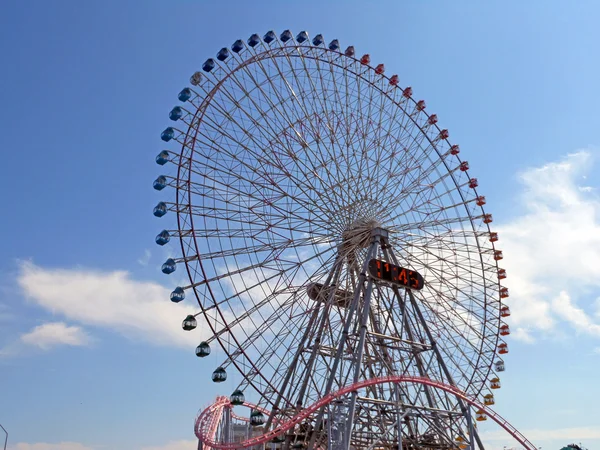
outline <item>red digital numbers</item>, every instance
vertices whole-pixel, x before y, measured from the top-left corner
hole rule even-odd
[[[371,259],[369,262],[369,271],[372,277],[396,284],[412,289],[419,290],[423,288],[424,284],[424,279],[418,272],[397,266],[381,260]]]

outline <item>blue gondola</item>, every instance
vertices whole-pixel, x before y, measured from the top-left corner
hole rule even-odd
[[[227,374],[224,368],[220,367],[213,372],[212,377],[213,382],[219,383],[222,382],[226,381],[227,377]]]
[[[162,176],[157,177],[153,183],[153,187],[154,189],[159,191],[163,189],[167,186],[167,180],[165,176],[161,175]]]
[[[308,40],[308,35],[305,31],[301,31],[296,37],[296,41],[299,43],[303,43],[304,41]]]
[[[172,138],[173,140],[175,130],[171,127],[167,127],[161,134],[161,139],[166,142],[169,142]]]
[[[276,39],[276,35],[275,35],[274,31],[268,31],[263,37],[263,41],[268,44],[269,44]]]
[[[189,315],[183,320],[182,325],[183,330],[187,331],[191,331],[197,327],[197,322],[194,316],[193,315]]]
[[[168,258],[162,266],[161,271],[166,274],[170,274],[174,272],[176,269],[176,264],[173,258]]]
[[[264,414],[260,411],[256,410],[253,410],[250,416],[250,422],[252,426],[260,426],[264,424],[265,422]]]
[[[245,401],[245,397],[242,391],[238,389],[237,389],[231,394],[230,399],[230,401],[232,405],[243,405]]]
[[[315,36],[312,41],[313,45],[318,46],[322,44],[323,44],[324,40],[322,35],[320,34],[319,34]]]
[[[292,34],[290,30],[286,30],[282,32],[280,36],[280,40],[283,42],[286,42],[292,38]]]
[[[185,298],[185,293],[183,288],[181,287],[176,287],[172,292],[170,295],[170,300],[175,303],[182,302]]]
[[[190,88],[183,88],[178,95],[178,99],[183,102],[184,102],[188,101],[191,97],[192,96],[192,92]]]
[[[229,56],[229,52],[227,48],[225,47],[218,52],[216,56],[219,61],[225,61]]]
[[[233,44],[231,48],[233,52],[238,53],[244,48],[244,45],[242,40],[241,39],[237,39]]]
[[[156,157],[156,163],[161,166],[166,164],[169,160],[169,155],[168,151],[164,150],[163,149]]]
[[[195,352],[198,357],[202,358],[207,356],[211,354],[211,349],[208,343],[204,341],[203,341],[196,347],[196,351]]]
[[[258,34],[253,34],[248,38],[247,42],[249,46],[254,47],[260,43],[260,38]]]
[[[180,119],[183,115],[183,111],[181,107],[177,106],[171,110],[169,114],[169,118],[173,121],[176,121]]]
[[[329,45],[329,49],[332,50],[336,51],[339,50],[340,47],[339,42],[337,39],[335,39],[331,41]]]
[[[167,230],[163,230],[156,236],[155,241],[157,244],[162,246],[166,244],[170,241],[170,235],[168,231]]]
[[[203,63],[202,68],[205,72],[209,72],[215,67],[215,63],[214,59],[210,58]]]
[[[154,216],[159,217],[160,217],[164,216],[167,212],[167,206],[165,202],[159,202],[155,207],[153,211]]]

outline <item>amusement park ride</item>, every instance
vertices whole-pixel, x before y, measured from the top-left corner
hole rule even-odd
[[[427,114],[425,101],[413,99],[411,87],[400,88],[398,75],[386,76],[384,64],[372,65],[369,55],[357,56],[352,46],[342,50],[337,39],[326,44],[321,34],[310,39],[305,31],[294,36],[288,29],[277,36],[273,31],[237,41],[206,61],[179,95],[180,103],[168,115],[175,123],[163,131],[161,138],[179,147],[159,152],[156,163],[173,167],[170,175],[160,175],[154,182],[155,190],[174,189],[174,200],[158,202],[153,215],[176,214],[178,227],[161,231],[155,241],[161,246],[178,237],[182,256],[166,260],[161,269],[166,275],[181,267],[189,276],[189,284],[174,288],[170,300],[181,303],[188,295],[196,299],[201,312],[185,317],[182,326],[185,331],[195,330],[200,313],[208,339],[198,344],[195,355],[204,359],[217,344],[227,356],[211,377],[216,384],[234,376],[237,387],[229,396],[219,396],[194,422],[200,448],[229,449],[253,448],[310,449],[484,449],[475,424],[491,418],[529,450],[536,447],[491,409],[508,349],[504,337],[509,334],[508,289],[501,284],[507,273],[497,265],[504,255],[495,245],[499,235],[488,228],[492,220],[467,162],[459,159],[459,146],[450,143],[448,130],[438,128],[436,114]]]

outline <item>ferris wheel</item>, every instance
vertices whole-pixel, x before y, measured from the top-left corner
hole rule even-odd
[[[371,64],[369,55],[358,56],[351,45],[344,50],[336,39],[327,44],[322,35],[293,34],[289,30],[238,40],[206,61],[178,96],[181,103],[168,114],[175,123],[160,134],[171,147],[160,152],[155,161],[168,169],[153,182],[156,190],[170,188],[174,195],[155,207],[154,216],[176,215],[177,224],[160,232],[155,241],[161,246],[178,237],[182,254],[163,263],[163,273],[186,270],[190,282],[173,290],[171,301],[196,300],[200,311],[185,318],[181,327],[188,332],[197,327],[196,316],[201,315],[211,337],[197,346],[195,355],[205,358],[217,344],[226,356],[211,376],[214,383],[233,378],[238,386],[225,403],[239,405],[253,401],[250,423],[264,432],[283,430],[272,442],[285,448],[389,448],[400,443],[444,449],[481,444],[473,421],[487,418],[483,409],[471,414],[471,407],[451,389],[486,405],[494,404],[493,390],[499,388],[507,345],[508,289],[500,284],[507,273],[497,265],[503,254],[495,245],[499,235],[489,229],[492,219],[467,162],[459,157],[460,147],[450,143],[448,130],[438,127],[438,120],[396,75],[388,76],[383,64]],[[211,432],[227,444],[233,438],[209,420]],[[437,389],[426,380],[436,380],[449,389]],[[403,384],[392,380],[425,380],[419,384]]]

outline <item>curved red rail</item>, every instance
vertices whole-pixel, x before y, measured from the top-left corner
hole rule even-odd
[[[411,376],[389,376],[365,380],[345,387],[324,397],[289,420],[281,423],[275,428],[262,435],[254,437],[242,442],[232,443],[221,443],[214,440],[223,407],[229,407],[230,403],[227,397],[218,397],[216,402],[203,411],[196,420],[195,432],[198,439],[211,448],[222,450],[235,450],[265,443],[289,430],[315,412],[335,399],[356,390],[377,384],[398,383],[414,383],[434,387],[450,393],[477,408],[484,410],[486,414],[506,431],[527,450],[537,450],[537,447],[533,444],[512,425],[493,410],[474,399],[468,397],[460,390],[452,386],[428,378]]]
[[[218,396],[216,401],[198,415],[195,425],[196,435],[198,438],[204,442],[213,442],[215,437],[222,414],[223,409],[232,407],[231,403],[228,397],[222,396]],[[264,408],[254,404],[246,402],[244,402],[243,406],[251,409],[260,411],[264,414],[268,415],[270,412]],[[232,417],[239,420],[249,422],[248,418],[242,417],[232,414]],[[278,421],[274,423],[279,423]]]

